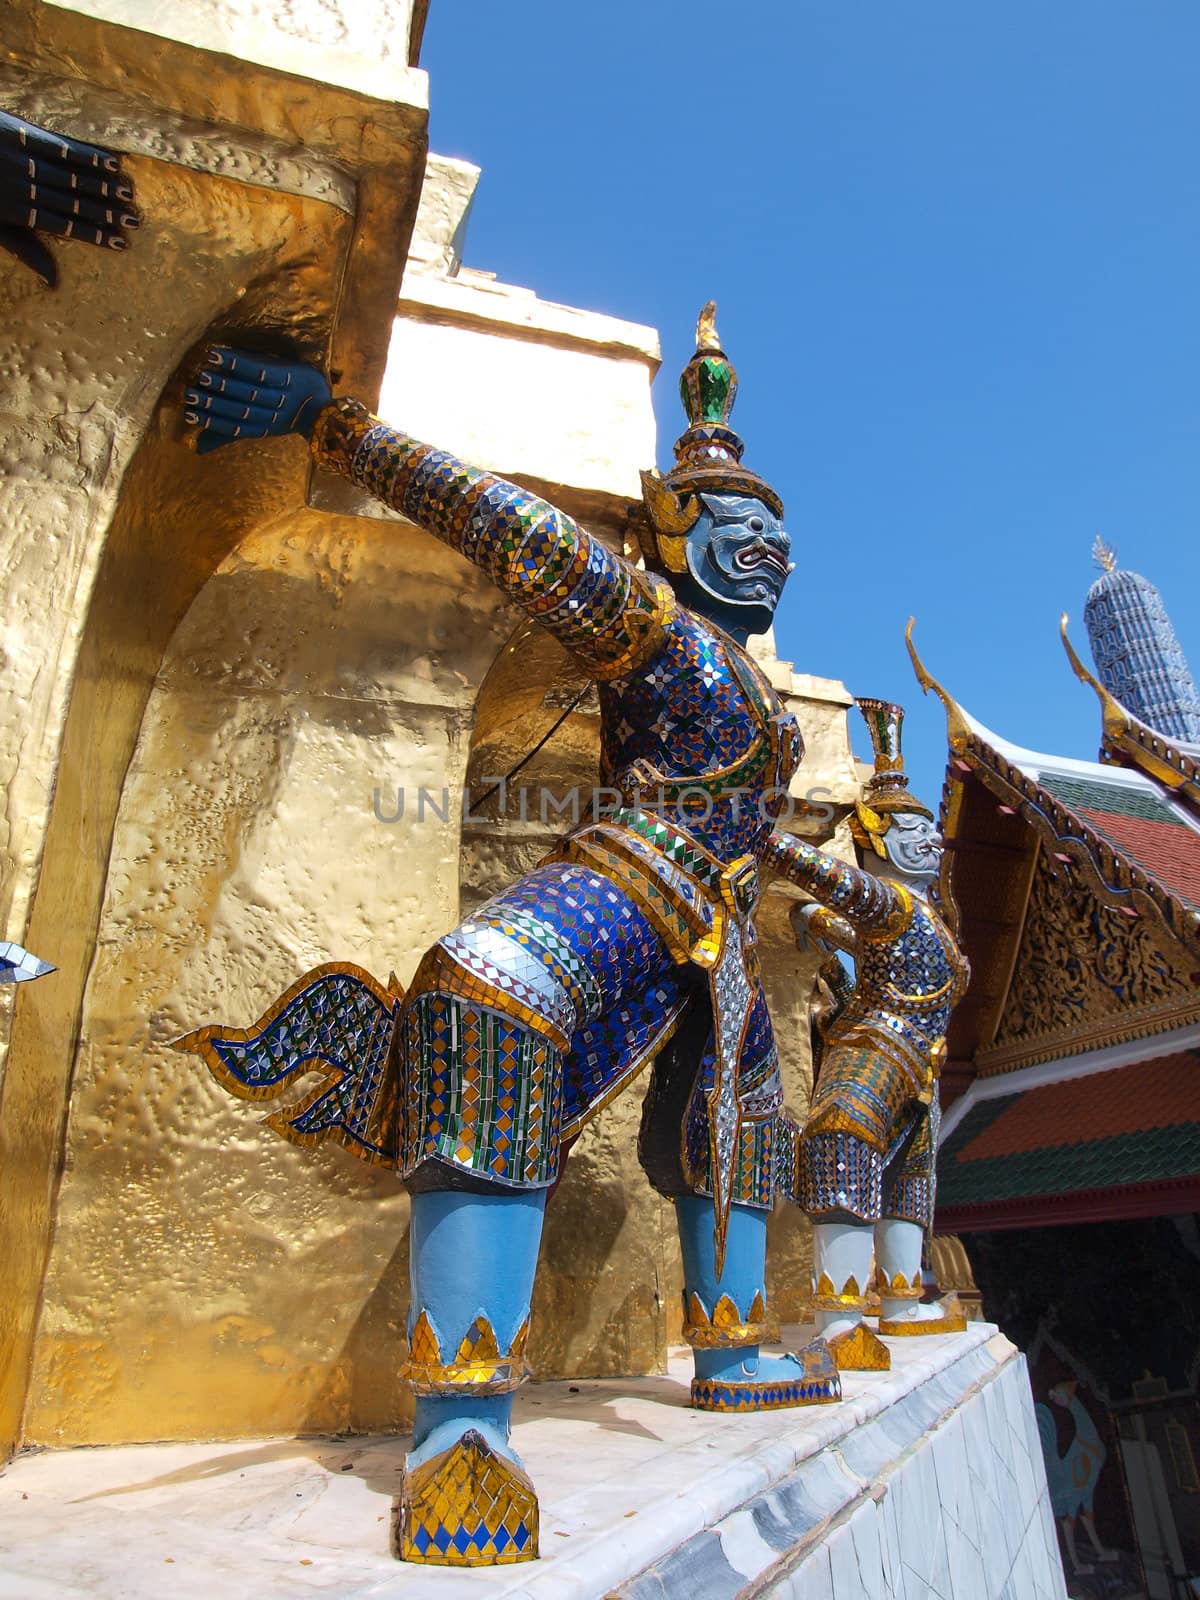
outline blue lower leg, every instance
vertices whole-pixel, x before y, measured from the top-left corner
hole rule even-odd
[[[412,1458],[414,1464],[449,1446],[469,1428],[477,1429],[493,1447],[510,1454],[507,1444],[513,1392],[525,1367],[520,1349],[506,1362],[527,1321],[546,1200],[546,1191],[496,1191],[485,1196],[444,1190],[413,1195],[410,1242],[411,1302],[408,1329],[413,1346],[407,1370],[418,1396]],[[500,1360],[490,1386],[485,1371],[472,1371],[472,1366],[486,1368],[489,1332]],[[422,1318],[436,1341],[436,1357],[423,1350],[418,1324]],[[471,1343],[483,1329],[483,1343]]]
[[[691,1194],[677,1198],[675,1202],[684,1271],[685,1293],[697,1292],[710,1314],[723,1294],[733,1300],[747,1321],[754,1298],[760,1294],[765,1302],[765,1271],[768,1212],[736,1203],[730,1207],[725,1258],[719,1277],[715,1265],[713,1200]]]
[[[767,1318],[765,1279],[768,1213],[742,1204],[731,1206],[722,1271],[716,1270],[712,1201],[696,1196],[684,1196],[675,1200],[684,1271],[687,1321],[685,1335],[693,1346],[695,1374],[691,1392],[692,1404],[703,1410],[763,1410],[830,1401],[841,1396],[837,1371],[827,1347],[813,1344],[796,1355],[761,1356],[759,1343],[778,1337]]]
[[[708,1338],[708,1329],[698,1333],[691,1312],[693,1295],[698,1297],[704,1312],[713,1324],[712,1338],[718,1337],[718,1309],[723,1296],[733,1303],[743,1326],[765,1325],[765,1272],[768,1212],[736,1203],[730,1209],[724,1262],[720,1274],[716,1273],[713,1201],[702,1196],[683,1196],[675,1201],[684,1272],[685,1304],[689,1310],[689,1338]],[[741,1342],[719,1343],[712,1347],[694,1346],[695,1375],[699,1378],[741,1379],[758,1376],[761,1367],[782,1368],[781,1360],[761,1361],[758,1342]]]

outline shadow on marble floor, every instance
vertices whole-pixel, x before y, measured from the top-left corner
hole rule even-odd
[[[221,1478],[280,1463],[306,1460],[332,1477],[341,1472],[358,1476],[373,1493],[395,1495],[410,1436],[404,1434],[382,1438],[374,1436],[321,1437],[266,1441],[235,1450],[225,1449],[207,1459],[170,1471],[77,1496],[73,1502],[81,1504]]]

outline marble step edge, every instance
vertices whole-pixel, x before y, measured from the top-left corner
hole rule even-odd
[[[704,1600],[755,1600],[796,1569],[833,1530],[849,1521],[867,1502],[886,1494],[886,1482],[957,1409],[999,1380],[1020,1353],[1002,1337],[971,1350],[819,1454],[803,1459],[791,1474],[756,1495],[701,1532],[686,1539],[662,1559],[604,1594],[604,1600],[665,1600],[683,1595],[704,1596]]]

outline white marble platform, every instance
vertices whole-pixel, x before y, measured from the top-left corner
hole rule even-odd
[[[404,1438],[309,1439],[230,1444],[137,1446],[24,1455],[0,1477],[0,1595],[5,1600],[70,1600],[78,1595],[113,1600],[247,1600],[312,1596],[511,1600],[715,1600],[749,1594],[825,1600],[1063,1600],[1065,1593],[1023,1358],[993,1327],[973,1323],[964,1335],[892,1341],[892,1372],[845,1376],[842,1404],[752,1416],[703,1416],[686,1406],[690,1356],[678,1351],[663,1378],[531,1385],[519,1396],[515,1439],[541,1493],[542,1560],[503,1568],[454,1571],[398,1565],[387,1552],[388,1524],[403,1465]]]

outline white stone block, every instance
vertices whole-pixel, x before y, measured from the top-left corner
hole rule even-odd
[[[895,1499],[890,1492],[880,1503],[879,1512],[883,1527],[883,1536],[881,1542],[881,1554],[883,1559],[885,1583],[885,1593],[893,1600],[908,1600],[908,1589],[905,1571],[901,1555],[897,1507]]]
[[[681,1352],[667,1377],[634,1381],[539,1385],[519,1396],[515,1440],[542,1494],[541,1560],[526,1565],[461,1571],[398,1567],[387,1552],[387,1526],[405,1441],[393,1439],[124,1448],[18,1459],[0,1484],[0,1594],[87,1594],[91,1600],[210,1600],[257,1600],[325,1594],[348,1600],[402,1593],[410,1600],[728,1600],[747,1590],[779,1600],[1065,1600],[1043,1481],[1029,1457],[1021,1407],[1031,1403],[1023,1365],[1012,1348],[974,1327],[966,1335],[896,1342],[890,1373],[847,1375],[847,1403],[757,1416],[701,1416],[687,1407],[688,1357]]]
[[[838,1600],[834,1587],[830,1553],[827,1547],[822,1547],[784,1580],[769,1592],[780,1600]]]

